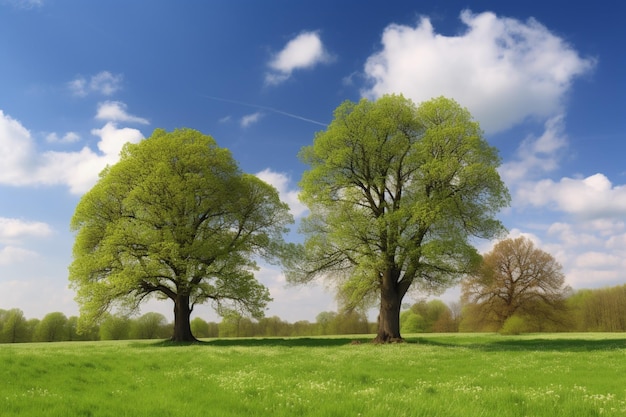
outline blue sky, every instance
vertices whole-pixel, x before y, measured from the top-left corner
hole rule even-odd
[[[74,237],[67,226],[81,195],[93,185],[101,168],[116,161],[121,145],[148,137],[155,128],[191,127],[214,137],[220,146],[230,149],[244,171],[254,173],[275,185],[298,219],[307,213],[297,200],[297,184],[305,167],[295,156],[332,118],[332,112],[343,100],[374,99],[386,93],[401,93],[418,103],[443,94],[468,108],[480,123],[489,142],[500,150],[503,162],[500,172],[513,197],[512,206],[500,214],[512,237],[524,234],[562,263],[569,284],[575,288],[589,288],[626,283],[626,58],[623,52],[625,7],[621,1],[598,1],[583,7],[564,1],[487,2],[421,1],[155,1],[72,2],[61,0],[0,0],[0,261],[0,309],[21,308],[27,317],[39,317],[56,310],[72,316],[79,312],[66,278]],[[257,275],[275,297],[267,313],[290,321],[315,319],[318,312],[337,309],[328,284],[288,288],[279,270],[265,265]],[[172,320],[168,302],[150,302],[143,311],[160,311]],[[207,307],[194,313],[211,320],[216,318]],[[449,302],[459,297],[454,288],[442,296]],[[494,242],[479,242],[480,251],[488,251]]]

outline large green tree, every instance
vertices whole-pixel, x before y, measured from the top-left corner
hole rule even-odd
[[[217,146],[214,139],[188,128],[171,131],[155,130],[151,137],[137,144],[127,144],[123,149],[118,163],[104,170],[99,181],[80,201],[71,222],[71,228],[77,232],[70,269],[70,280],[81,308],[80,324],[91,324],[113,307],[134,310],[150,295],[174,302],[174,341],[195,341],[190,326],[190,314],[196,304],[211,301],[220,314],[233,309],[258,317],[262,316],[266,304],[271,300],[267,288],[255,279],[256,259],[275,260],[284,248],[282,237],[287,225],[293,221],[286,204],[282,203],[275,189],[254,175],[242,173],[228,150]]]
[[[500,163],[498,152],[483,139],[481,130],[468,111],[446,98],[437,98],[416,106],[403,96],[389,95],[375,101],[345,102],[336,109],[332,123],[315,137],[313,145],[302,148],[300,159],[310,166],[301,179],[301,198],[311,211],[302,224],[305,241],[301,260],[291,264],[287,277],[293,282],[307,282],[321,275],[338,280],[341,299],[348,308],[369,300],[380,301],[377,342],[401,341],[399,317],[403,297],[411,288],[431,292],[445,288],[477,264],[480,257],[469,242],[471,237],[491,238],[502,232],[503,226],[493,217],[510,202],[508,192],[496,169]]]

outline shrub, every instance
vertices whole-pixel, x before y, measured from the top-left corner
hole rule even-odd
[[[528,327],[525,321],[521,316],[513,315],[506,320],[498,333],[505,335],[517,335],[521,333],[524,333],[528,332]]]

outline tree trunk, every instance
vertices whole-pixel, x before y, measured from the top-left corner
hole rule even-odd
[[[398,284],[389,276],[384,276],[381,288],[381,298],[380,311],[378,319],[378,331],[373,343],[396,343],[404,341],[400,334],[400,312],[403,295],[398,289]]]
[[[174,302],[174,333],[171,340],[175,342],[193,342],[198,340],[193,335],[191,331],[190,320],[191,309],[189,303],[189,296],[178,294]]]

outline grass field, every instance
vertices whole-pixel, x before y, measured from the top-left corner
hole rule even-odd
[[[408,336],[409,343],[394,345],[371,345],[365,337],[212,340],[189,346],[177,346],[152,341],[82,342],[0,345],[0,416],[317,416],[411,416],[491,416],[496,417],[519,416],[626,416],[626,334],[574,334],[509,336],[465,334]],[[350,344],[356,338],[364,343]]]

